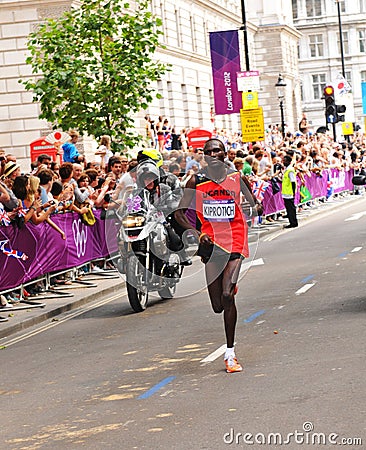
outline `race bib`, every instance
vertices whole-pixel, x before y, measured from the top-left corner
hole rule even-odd
[[[203,213],[204,219],[210,222],[229,222],[233,220],[235,216],[235,202],[232,198],[227,200],[203,200]]]

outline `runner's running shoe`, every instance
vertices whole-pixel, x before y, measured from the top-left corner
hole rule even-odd
[[[242,366],[238,363],[237,358],[232,356],[227,359],[225,359],[226,369],[227,373],[241,372],[243,370]]]

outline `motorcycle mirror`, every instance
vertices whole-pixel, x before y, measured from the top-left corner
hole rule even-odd
[[[366,176],[364,175],[357,175],[352,178],[352,183],[353,185],[362,186],[366,184]]]
[[[111,195],[109,194],[105,194],[104,199],[105,201],[109,203],[111,200]]]

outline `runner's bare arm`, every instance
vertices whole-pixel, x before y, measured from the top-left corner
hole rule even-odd
[[[183,192],[183,196],[177,209],[175,212],[175,218],[177,221],[183,228],[188,229],[197,230],[192,225],[186,216],[185,212],[190,206],[195,194],[196,186],[196,177],[193,175],[188,181],[185,187]]]

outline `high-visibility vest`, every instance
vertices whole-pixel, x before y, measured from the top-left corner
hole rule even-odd
[[[289,176],[289,173],[292,172],[295,174],[295,169],[292,167],[288,167],[284,173],[282,183],[282,194],[287,195],[293,196],[294,194],[293,195],[292,183]]]

